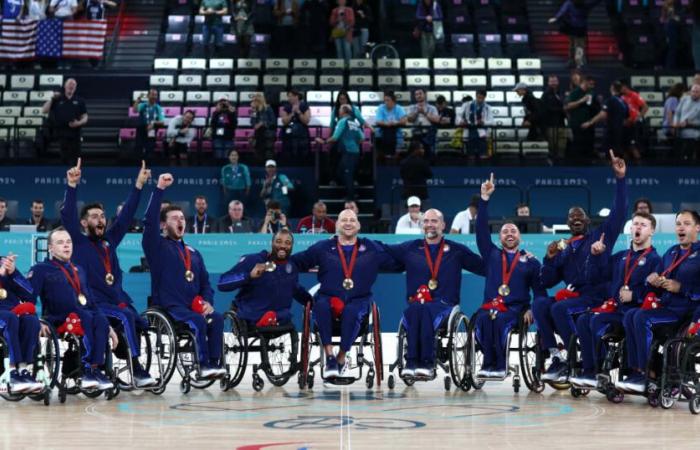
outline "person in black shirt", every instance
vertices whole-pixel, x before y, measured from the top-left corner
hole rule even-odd
[[[438,128],[451,128],[455,126],[455,119],[456,115],[454,109],[450,108],[447,104],[446,98],[442,95],[439,95],[436,99],[435,105],[437,109],[440,120],[437,125]]]
[[[37,199],[32,201],[31,212],[31,216],[27,223],[29,225],[36,225],[37,229],[37,232],[43,232],[50,231],[52,228],[50,221],[44,216],[45,209],[43,200]]]
[[[226,159],[229,153],[233,148],[233,139],[237,123],[237,116],[235,108],[231,105],[228,97],[224,96],[217,103],[216,108],[211,117],[210,123],[214,154],[215,158],[218,160]]]
[[[513,90],[520,96],[525,112],[522,123],[522,127],[529,128],[527,140],[532,141],[536,141],[542,139],[544,136],[544,128],[542,120],[542,104],[541,100],[537,99],[529,89],[526,83],[517,83],[517,84]]]
[[[7,202],[4,198],[0,198],[0,232],[9,231],[9,226],[15,222],[7,216]]]
[[[113,8],[117,6],[116,2],[109,0],[87,0],[85,7],[85,15],[86,19],[91,20],[100,20],[105,19],[105,7]]]
[[[618,81],[611,83],[610,90],[611,96],[607,99],[600,112],[590,120],[581,125],[581,129],[587,129],[602,121],[606,120],[606,144],[604,148],[613,150],[616,155],[623,155],[627,148],[629,143],[627,141],[628,135],[624,129],[624,124],[629,115],[629,110],[627,105],[621,97],[622,93],[622,84]]]
[[[310,145],[308,127],[311,117],[311,113],[308,105],[302,99],[302,94],[298,91],[293,89],[287,92],[288,103],[283,108],[280,114],[283,126],[282,143],[283,147],[282,151],[285,156],[297,162],[308,155],[310,149]]]
[[[433,174],[429,164],[424,158],[425,151],[421,142],[416,139],[409,144],[409,156],[401,162],[400,168],[400,172],[403,183],[403,198],[407,198],[411,196],[417,196],[423,201],[428,199],[427,181],[433,177]]]
[[[209,216],[208,211],[208,206],[206,197],[200,195],[195,198],[195,206],[196,214],[188,220],[187,227],[187,232],[193,234],[203,234],[216,233],[218,226],[218,220],[214,217]]]
[[[551,155],[559,159],[565,158],[566,144],[566,136],[565,121],[566,117],[564,110],[563,98],[559,90],[559,78],[555,75],[548,76],[548,86],[541,99],[543,110],[543,125],[546,130],[546,135],[550,150]]]
[[[49,115],[49,121],[52,125],[53,136],[59,140],[60,149],[62,160],[64,164],[74,164],[81,155],[81,129],[88,121],[88,116],[85,103],[82,98],[75,95],[77,84],[76,79],[70,78],[64,83],[64,89],[63,93],[56,92],[53,97],[44,104],[42,108],[42,112]]]

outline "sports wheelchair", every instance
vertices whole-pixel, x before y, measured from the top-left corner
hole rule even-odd
[[[321,377],[325,382],[338,385],[348,385],[363,378],[365,364],[368,368],[364,383],[369,390],[374,386],[376,378],[377,387],[381,386],[381,382],[384,378],[383,373],[382,344],[381,339],[380,316],[377,305],[372,301],[369,312],[363,319],[357,339],[353,344],[356,350],[354,360],[349,350],[346,356],[348,370],[354,371],[356,375],[334,377],[326,379],[323,375],[325,355],[318,330],[312,319],[312,303],[307,303],[304,308],[300,363],[298,382],[300,389],[312,389],[314,382],[314,366],[320,365]],[[333,338],[332,345],[340,345],[340,340],[335,338],[340,337],[340,320],[333,320],[332,334]],[[319,358],[312,360],[312,350],[314,346],[319,347]],[[366,358],[368,354],[372,355],[371,359]],[[370,351],[366,352],[369,346]]]
[[[34,363],[31,366],[31,372],[36,381],[43,384],[43,388],[41,391],[28,393],[24,392],[19,393],[15,393],[10,390],[9,381],[10,370],[9,369],[9,348],[5,339],[0,334],[0,396],[7,401],[17,402],[27,397],[36,401],[42,401],[47,407],[50,403],[52,390],[56,383],[56,378],[59,371],[60,364],[58,340],[54,333],[47,336],[40,336],[35,353]],[[49,327],[49,324],[43,320],[39,322],[45,327]]]
[[[519,392],[521,384],[520,377],[521,372],[527,388],[533,392],[543,392],[544,384],[540,379],[537,367],[538,356],[540,352],[535,333],[530,333],[531,324],[526,321],[526,311],[519,315],[516,326],[508,328],[506,343],[506,372],[504,377],[477,377],[482,366],[483,356],[476,334],[476,313],[469,323],[468,343],[469,361],[468,377],[470,385],[476,389],[481,389],[486,381],[504,381],[508,376],[513,375],[512,387],[515,393]],[[512,351],[517,351],[519,364],[510,365],[510,355]],[[512,342],[517,338],[516,345]]]
[[[265,385],[263,380],[258,373],[261,369],[268,380],[275,386],[283,386],[298,370],[299,365],[297,358],[299,336],[292,323],[283,326],[263,327],[258,327],[237,316],[235,305],[232,309],[224,314],[224,337],[223,360],[227,375],[220,382],[222,391],[226,391],[238,385],[242,380],[245,373],[250,352],[259,352],[260,364],[253,364],[252,385],[255,391],[261,391]]]
[[[700,337],[695,336],[679,339],[679,352],[675,351],[672,353],[680,355],[679,373],[680,391],[689,401],[689,409],[692,414],[700,414]],[[667,385],[670,384],[669,376],[664,368],[661,385],[662,393],[668,389]],[[669,347],[674,344],[672,341],[668,343]],[[669,389],[669,392],[673,390]]]
[[[187,324],[174,320],[170,314],[163,308],[159,306],[150,306],[142,315],[149,323],[148,331],[150,344],[150,348],[148,352],[150,363],[144,366],[157,382],[157,387],[145,388],[156,394],[164,392],[176,369],[181,377],[179,388],[181,393],[186,394],[190,392],[191,388],[204,389],[212,385],[218,377],[202,378],[201,373],[201,367],[194,333]]]
[[[445,389],[449,391],[452,383],[464,391],[468,391],[472,388],[469,376],[469,319],[461,311],[458,304],[452,307],[448,318],[444,319],[435,334],[435,346],[436,364],[445,374],[443,381]],[[389,367],[390,374],[387,381],[389,389],[394,389],[395,383],[394,370],[398,369],[398,374],[406,386],[411,386],[417,381],[430,381],[437,378],[437,370],[433,371],[432,377],[405,376],[402,373],[406,363],[407,347],[407,329],[405,320],[402,316],[397,336],[397,359]]]

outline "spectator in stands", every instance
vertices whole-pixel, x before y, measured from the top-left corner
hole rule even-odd
[[[560,160],[564,159],[567,141],[565,124],[566,116],[564,110],[563,98],[560,92],[559,78],[555,75],[548,76],[548,86],[541,99],[543,110],[543,122],[545,129],[551,155]]]
[[[277,27],[273,36],[273,43],[272,48],[276,49],[278,56],[288,57],[296,55],[297,33],[297,27],[299,20],[299,4],[297,0],[275,0],[275,5],[273,9],[273,14],[276,18],[277,22]]]
[[[601,0],[566,0],[562,5],[556,15],[549,19],[549,23],[559,22],[559,28],[560,32],[569,36],[570,43],[569,50],[569,64],[579,68],[586,64],[586,54],[588,23],[588,16],[590,12]]]
[[[679,134],[681,155],[684,160],[695,160],[700,146],[700,84],[694,84],[690,91],[690,95],[684,96],[681,100],[675,113],[673,126],[678,130]]]
[[[412,134],[412,138],[420,140],[424,147],[428,160],[432,161],[434,158],[434,150],[436,131],[436,125],[440,123],[440,117],[437,108],[427,102],[425,90],[418,88],[413,93],[415,104],[409,106],[407,112],[407,120],[413,127]]]
[[[626,157],[635,161],[639,161],[641,157],[638,146],[644,136],[645,116],[649,109],[647,104],[641,97],[638,92],[631,89],[627,81],[619,80],[622,87],[622,98],[625,102],[628,108],[628,118],[625,123],[625,130],[628,134],[626,141],[629,145],[626,151]]]
[[[405,198],[416,196],[425,202],[429,197],[427,186],[428,181],[433,177],[433,173],[428,162],[424,158],[424,149],[421,142],[415,140],[410,143],[408,150],[409,156],[400,163],[400,173],[403,184],[403,193],[402,197]]]
[[[233,146],[233,141],[235,130],[237,126],[237,117],[236,110],[231,104],[228,97],[224,95],[217,102],[215,111],[212,113],[210,125],[214,155],[217,160],[223,160],[230,153]]]
[[[529,129],[527,140],[532,141],[541,140],[545,134],[544,130],[542,112],[542,104],[541,100],[537,99],[529,89],[528,84],[520,82],[516,84],[513,90],[521,97],[522,104],[524,109],[525,115],[522,122],[522,127]]]
[[[251,103],[251,125],[254,129],[254,146],[257,160],[261,163],[266,160],[274,157],[274,144],[276,137],[277,124],[275,115],[273,110],[266,102],[264,93],[256,93],[253,97]]]
[[[240,58],[248,58],[250,49],[251,39],[255,32],[254,26],[255,8],[256,2],[253,0],[232,0],[232,32],[236,35],[239,45]]]
[[[142,224],[138,219],[134,217],[130,223],[128,228],[128,232],[133,233],[140,233],[144,230]],[[112,217],[110,219],[108,227],[110,227],[115,223],[119,216],[123,208],[125,203],[121,202],[117,207],[115,211],[115,215]]]
[[[81,132],[82,128],[88,121],[88,116],[86,106],[84,100],[75,94],[77,87],[76,79],[70,78],[65,81],[64,86],[63,93],[55,92],[52,98],[45,103],[42,108],[42,112],[49,115],[49,121],[50,125],[53,129],[54,136],[58,138],[62,160],[64,164],[74,164],[81,155]]]
[[[166,151],[172,163],[173,159],[179,166],[183,154],[187,155],[190,146],[196,135],[196,131],[193,125],[195,114],[193,110],[186,110],[184,114],[172,118],[168,126],[166,133],[167,144]]]
[[[383,103],[377,109],[375,115],[375,141],[377,149],[382,159],[386,156],[393,156],[397,148],[403,144],[403,137],[401,131],[401,127],[406,125],[407,121],[406,111],[398,104],[394,91],[384,91]]]
[[[681,83],[675,83],[668,91],[664,105],[664,113],[662,126],[663,128],[660,132],[660,138],[665,139],[673,139],[673,119],[681,98],[685,91],[685,86]]]
[[[221,177],[220,182],[225,205],[229,205],[232,200],[239,200],[246,201],[249,197],[250,189],[252,185],[249,168],[246,164],[239,163],[239,153],[235,150],[231,150],[229,154],[229,163],[221,168]]]
[[[471,157],[488,158],[487,149],[488,126],[492,124],[493,117],[490,105],[485,101],[487,93],[485,90],[478,90],[476,94],[476,99],[466,103],[462,114],[463,120],[461,120],[459,125],[467,129],[467,134],[466,139],[467,145],[467,154]]]
[[[258,230],[252,220],[244,216],[244,204],[238,200],[233,200],[228,205],[228,214],[222,217],[219,222],[218,228],[218,232],[225,233],[256,233]]]
[[[63,20],[71,20],[78,11],[78,0],[51,0],[49,4],[48,11],[50,17],[52,17]]]
[[[327,208],[324,202],[318,201],[313,205],[312,214],[301,219],[297,226],[296,232],[301,233],[316,234],[327,233],[334,234],[336,229],[335,222],[327,216]]]
[[[353,104],[348,93],[344,88],[338,92],[334,106],[331,112],[330,121],[330,129],[331,135],[334,131],[336,126],[340,120],[339,113],[340,108],[344,105],[349,105],[352,110],[352,116],[364,127],[372,128],[367,122],[366,122],[357,106]]]
[[[153,153],[156,144],[157,128],[164,127],[164,116],[163,109],[158,102],[158,91],[151,88],[146,96],[141,95],[134,101],[133,108],[139,115],[134,151],[136,158],[144,159],[150,164]]]
[[[10,225],[15,224],[13,220],[7,216],[7,202],[4,198],[0,198],[0,232],[9,231]]]
[[[287,97],[288,101],[281,111],[280,116],[283,126],[282,142],[283,146],[282,149],[285,156],[295,161],[299,161],[309,153],[309,138],[308,125],[311,119],[311,112],[309,107],[302,99],[302,94],[294,89],[287,91]]]
[[[412,196],[407,199],[408,212],[398,219],[395,229],[395,234],[407,234],[416,235],[423,234],[423,215],[421,211],[421,199],[415,196]]]
[[[329,23],[331,27],[331,37],[334,41],[336,49],[336,58],[344,60],[347,64],[352,57],[352,49],[351,47],[355,22],[354,10],[346,5],[346,0],[336,0],[338,6],[331,11]]]
[[[634,204],[632,216],[642,213],[643,214],[653,214],[653,209],[651,201],[647,198],[642,197],[637,199]],[[623,234],[630,234],[632,223],[631,219],[625,223],[623,230]]]
[[[224,28],[223,23],[223,16],[228,14],[228,4],[227,0],[201,0],[199,11],[200,15],[204,16],[204,22],[202,30],[202,42],[206,50],[206,56],[208,57],[214,54],[218,54],[222,48]],[[212,35],[214,38],[214,43],[215,53],[211,52],[209,47]]]
[[[516,205],[516,216],[519,217],[530,217],[531,215],[530,208],[528,204],[524,203],[520,203]]]
[[[289,229],[286,215],[285,215],[279,202],[275,201],[269,201],[266,206],[266,214],[263,223],[259,232],[269,234],[276,234],[280,229]]]
[[[700,72],[700,0],[692,0],[689,6],[690,17],[692,17],[693,23],[691,34],[691,44],[695,70]]]
[[[438,112],[439,120],[438,124],[438,128],[453,128],[455,125],[455,120],[456,114],[454,109],[449,107],[446,99],[444,95],[438,95],[436,99],[435,106]]]
[[[85,3],[85,18],[88,20],[101,20],[105,19],[105,8],[108,7],[113,8],[117,7],[117,3],[113,1],[109,0],[87,0]]]
[[[681,42],[680,39],[682,28],[681,19],[676,8],[676,0],[665,0],[661,6],[660,21],[664,28],[666,46],[665,69],[676,69],[678,66],[678,55]]]
[[[594,147],[595,135],[593,128],[582,128],[582,124],[586,123],[598,114],[600,107],[594,92],[591,86],[591,77],[585,76],[581,78],[580,83],[569,95],[566,99],[564,110],[569,114],[569,126],[572,132],[572,139],[571,154],[567,156],[572,159],[595,158],[597,154]]]
[[[23,3],[19,18],[22,20],[42,20],[46,19],[47,5],[46,1],[42,0],[27,0]]]
[[[208,234],[217,232],[217,221],[215,217],[210,217],[208,214],[208,203],[206,197],[202,195],[198,195],[195,199],[194,205],[196,213],[187,221],[187,232],[195,234]]]
[[[579,87],[584,78],[584,76],[580,70],[575,68],[570,69],[569,84],[568,91],[564,94],[568,97],[575,89]]]
[[[353,36],[353,58],[365,58],[365,47],[369,39],[369,31],[373,21],[373,16],[372,7],[364,0],[355,0],[353,8],[355,17],[355,26]]]
[[[602,121],[606,121],[606,140],[605,149],[613,149],[616,155],[623,155],[629,145],[625,140],[628,136],[624,130],[624,126],[625,122],[629,116],[629,110],[627,105],[622,98],[622,84],[618,81],[614,81],[610,87],[610,96],[603,106],[601,111],[591,119],[581,125],[582,129],[592,128],[596,124]]]
[[[337,176],[343,183],[346,189],[346,199],[355,199],[354,183],[355,173],[359,163],[361,146],[364,136],[360,123],[353,115],[353,111],[351,105],[345,104],[340,107],[339,114],[340,120],[335,128],[332,136],[327,140],[318,137],[316,141],[322,144],[331,143],[337,143],[341,158],[336,170]]]
[[[283,212],[288,213],[290,208],[289,191],[294,189],[294,185],[285,174],[277,174],[277,165],[275,160],[269,160],[265,162],[266,176],[263,181],[260,196],[266,204],[272,201],[276,202],[277,208],[282,210]]]
[[[467,209],[458,213],[453,220],[450,232],[452,234],[470,234],[472,231],[472,225],[476,219],[478,210],[478,204],[481,196],[477,194],[472,196]]]
[[[344,209],[349,209],[353,211],[357,215],[359,215],[359,209],[356,201],[352,200],[350,200],[344,202]]]
[[[330,9],[327,0],[305,0],[301,6],[300,13],[300,21],[303,27],[302,34],[306,36],[307,38],[305,43],[312,56],[321,58],[327,56],[329,30],[328,20]]]
[[[37,232],[43,232],[50,231],[52,227],[50,221],[44,216],[45,208],[43,200],[39,199],[34,199],[32,203],[30,210],[31,215],[26,224],[37,226]]]
[[[442,42],[444,38],[443,15],[439,1],[435,0],[418,0],[416,16],[418,22],[414,34],[420,35],[421,57],[431,59],[435,56],[436,48],[436,43]]]

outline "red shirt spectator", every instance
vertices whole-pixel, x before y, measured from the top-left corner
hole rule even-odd
[[[296,232],[301,233],[310,233],[314,234],[321,233],[326,233],[335,234],[335,222],[331,219],[327,217],[327,209],[325,204],[319,201],[313,206],[312,215],[302,218],[298,224]]]
[[[629,111],[628,121],[631,123],[635,123],[639,119],[640,115],[644,115],[646,113],[647,105],[646,103],[639,94],[639,93],[628,88],[626,88],[623,93],[622,97],[623,101],[628,105]]]

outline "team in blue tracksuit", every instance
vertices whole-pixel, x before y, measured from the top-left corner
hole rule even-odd
[[[476,224],[477,245],[485,266],[484,304],[491,304],[495,300],[502,299],[507,312],[492,308],[488,309],[479,309],[475,315],[476,327],[476,336],[483,354],[481,375],[498,377],[505,376],[507,369],[507,340],[509,331],[517,325],[519,317],[530,308],[530,292],[537,298],[547,295],[539,280],[541,266],[538,260],[524,251],[518,249],[520,234],[516,226],[512,224],[503,226],[501,233],[501,241],[503,245],[503,237],[511,233],[516,241],[509,245],[512,249],[500,248],[492,243],[488,222],[488,200],[484,200],[483,196],[479,203]],[[503,295],[499,291],[499,287],[507,284],[508,290],[501,288]]]
[[[259,253],[244,255],[232,269],[221,275],[218,285],[218,289],[223,292],[239,290],[234,302],[237,309],[237,315],[249,325],[254,327],[267,311],[273,311],[276,316],[276,320],[279,325],[285,325],[291,322],[291,309],[292,298],[303,304],[312,300],[310,295],[298,282],[298,269],[294,264],[288,261],[275,261],[275,268],[272,272],[265,271],[257,278],[251,277],[251,272],[257,264],[263,264],[271,260],[270,254],[267,250]]]
[[[449,315],[453,307],[460,303],[460,293],[463,269],[478,275],[485,275],[482,259],[462,244],[445,239],[440,228],[430,242],[425,239],[412,240],[401,244],[386,246],[388,252],[396,259],[404,265],[406,273],[406,290],[409,297],[409,306],[404,310],[402,321],[407,331],[407,349],[405,375],[430,376],[435,365],[435,332]],[[429,286],[431,278],[437,281],[437,287],[429,290],[433,301],[423,303],[419,301],[410,301],[410,298],[416,294],[421,286]],[[437,215],[443,226],[442,214],[436,210],[429,210],[424,217],[424,221],[432,215]],[[442,249],[442,258],[437,273],[429,268],[429,264],[436,268],[440,249]],[[426,256],[426,248],[428,249],[430,262]]]
[[[627,192],[623,169],[617,174],[615,199],[609,216],[601,226],[585,233],[588,218],[582,208],[572,208],[569,213],[568,222],[573,235],[564,249],[556,252],[553,256],[545,256],[541,270],[541,282],[545,288],[551,288],[563,281],[575,297],[557,301],[552,297],[537,298],[533,304],[533,313],[543,347],[553,356],[553,363],[547,373],[543,376],[543,380],[558,379],[565,375],[566,366],[560,357],[554,332],[559,334],[566,347],[575,331],[574,315],[581,313],[597,305],[605,294],[605,284],[600,280],[587,280],[585,270],[591,246],[604,233],[604,242],[607,248],[612,248],[623,228],[627,206]]]
[[[147,321],[139,315],[133,305],[133,301],[122,287],[122,272],[117,254],[117,248],[129,229],[140,200],[142,184],[134,186],[115,221],[105,230],[104,213],[101,207],[90,208],[88,212],[101,212],[102,231],[100,235],[86,226],[87,234],[83,234],[78,216],[77,205],[77,184],[80,180],[80,166],[67,171],[68,183],[61,211],[61,222],[70,235],[74,246],[73,261],[79,266],[85,268],[88,283],[93,294],[93,300],[104,314],[122,327],[133,358],[134,376],[140,384],[144,384],[149,376],[137,361],[140,354],[139,330],[147,329],[148,325]],[[87,216],[79,218],[81,220],[89,220]]]
[[[34,302],[33,290],[30,282],[15,268],[11,273],[6,270],[0,270],[0,328],[8,347],[10,367],[20,367],[19,373],[13,374],[17,380],[11,379],[11,385],[31,383],[33,386],[36,382],[30,373],[25,366],[34,362],[35,352],[39,337],[40,325],[38,317],[34,314],[26,314],[18,315],[12,310],[24,302]]]
[[[145,214],[142,246],[151,271],[151,292],[153,305],[164,308],[175,320],[186,323],[195,334],[196,345],[199,358],[200,372],[204,377],[222,375],[221,362],[223,343],[223,315],[214,311],[206,317],[192,309],[193,302],[198,295],[213,306],[214,293],[210,286],[209,277],[201,254],[182,240],[160,235],[160,210],[165,188],[156,187],[152,194]],[[184,235],[185,220],[181,210],[168,213],[181,215],[180,236]]]
[[[607,305],[597,308],[598,312],[587,312],[578,316],[576,328],[580,344],[583,371],[578,380],[571,379],[578,384],[596,387],[595,373],[604,355],[599,353],[602,337],[614,327],[631,327],[633,316],[639,309],[648,290],[645,285],[647,276],[655,270],[661,259],[649,241],[649,246],[645,248],[632,245],[629,249],[618,252],[611,256],[606,252],[596,255],[591,255],[586,269],[588,276],[595,280],[603,279],[609,283],[605,301],[614,301],[615,308]],[[634,334],[627,334],[627,359],[629,367],[636,367],[636,357],[629,351],[630,345],[634,347]],[[631,293],[631,302],[621,302],[620,293],[625,285]]]
[[[55,255],[32,267],[28,277],[32,284],[34,295],[41,299],[42,309],[42,314],[48,322],[57,327],[63,324],[69,314],[74,313],[79,317],[84,334],[82,340],[85,351],[81,358],[84,364],[82,380],[84,385],[87,379],[96,378],[102,388],[109,388],[112,383],[106,382],[105,377],[98,368],[105,363],[105,356],[108,349],[109,325],[106,317],[97,306],[84,269],[74,264],[70,259],[64,260],[58,259]],[[49,246],[52,240],[68,238],[68,234],[64,231],[54,231],[49,237]]]

